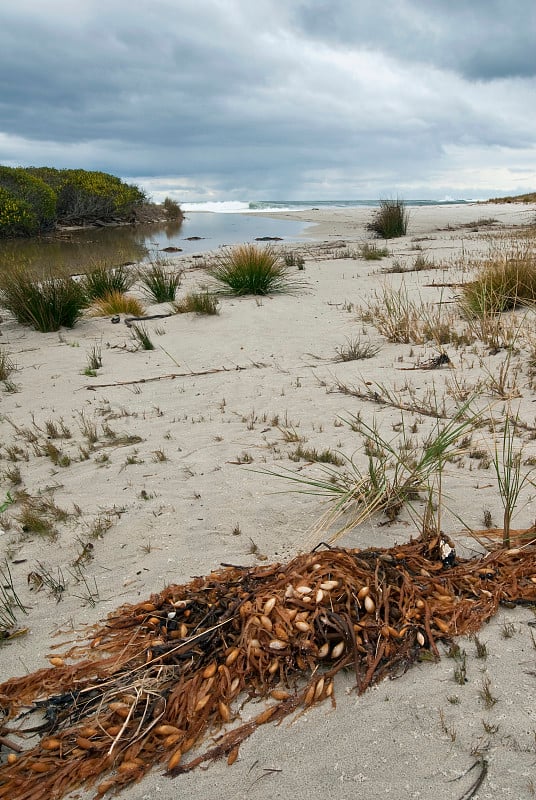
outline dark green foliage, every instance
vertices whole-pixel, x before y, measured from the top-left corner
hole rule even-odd
[[[86,302],[83,290],[70,276],[60,277],[46,277],[39,281],[30,277],[23,269],[0,273],[0,304],[12,313],[19,323],[30,326],[41,332],[57,331],[62,326],[71,328],[80,317]]]
[[[375,212],[372,220],[366,227],[384,239],[394,238],[406,235],[409,218],[409,214],[403,201],[397,198],[396,200],[381,200],[379,209]]]

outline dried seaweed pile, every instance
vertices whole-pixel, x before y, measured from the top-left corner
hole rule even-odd
[[[289,563],[253,568],[229,566],[184,585],[172,585],[146,602],[123,606],[63,656],[50,657],[52,667],[0,684],[0,739],[10,752],[0,771],[1,800],[53,800],[82,785],[96,785],[97,798],[139,779],[156,763],[162,762],[171,776],[189,770],[206,760],[226,756],[230,764],[237,758],[239,744],[261,724],[281,719],[294,711],[333,696],[333,676],[344,667],[354,668],[359,693],[386,676],[397,677],[426,652],[438,657],[437,641],[477,630],[502,603],[536,602],[536,547],[496,551],[482,558],[459,561],[448,569],[442,561],[444,541],[417,541],[386,549],[353,550],[331,549],[299,556]],[[261,711],[246,722],[239,718],[237,706],[263,698]],[[207,750],[207,735],[216,737]]]

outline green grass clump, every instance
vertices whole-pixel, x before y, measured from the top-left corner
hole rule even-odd
[[[113,292],[125,293],[130,289],[134,282],[135,278],[134,274],[128,272],[126,267],[120,266],[114,268],[110,267],[105,264],[98,264],[87,271],[81,278],[80,284],[88,299],[88,304],[94,301],[102,298]]]
[[[480,266],[475,280],[463,286],[460,304],[463,311],[467,316],[479,317],[496,314],[536,301],[536,254],[528,242],[513,243],[505,250],[495,250]]]
[[[141,268],[138,272],[138,279],[141,284],[141,289],[146,296],[155,303],[174,302],[176,293],[181,283],[182,271],[174,272],[169,272],[166,268],[165,263],[155,261],[148,266]]]
[[[260,248],[250,244],[244,244],[225,251],[217,257],[209,272],[219,286],[218,291],[223,294],[242,295],[266,295],[278,293],[288,293],[296,290],[301,286],[300,282],[293,279],[291,270],[277,252],[271,247]]]
[[[176,312],[180,314],[185,313],[192,313],[208,315],[214,315],[219,314],[219,301],[214,295],[208,292],[190,292],[182,299],[174,303],[173,306]]]
[[[108,293],[94,302],[90,309],[91,316],[107,316],[119,314],[123,314],[135,316],[142,316],[144,312],[144,308],[141,302],[136,298],[118,291],[113,291]]]
[[[86,304],[85,295],[80,285],[69,276],[50,276],[40,280],[35,279],[22,269],[13,269],[0,274],[0,304],[12,313],[20,324],[27,325],[41,332],[57,331],[62,326],[72,328],[81,315]]]
[[[409,214],[406,208],[404,201],[397,198],[396,200],[381,200],[379,209],[374,214],[372,221],[368,224],[367,228],[375,233],[382,238],[386,239],[400,237],[406,235],[409,218]]]

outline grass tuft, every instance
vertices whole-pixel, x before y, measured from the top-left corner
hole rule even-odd
[[[396,200],[380,199],[380,207],[375,213],[372,220],[367,226],[368,230],[372,231],[382,238],[387,239],[399,237],[406,235],[409,218],[409,214],[403,200],[397,198]]]
[[[218,256],[208,271],[219,287],[217,291],[223,294],[242,295],[257,295],[261,296],[278,293],[290,293],[303,287],[303,283],[293,279],[291,269],[274,249],[270,247],[260,248],[250,244],[244,244],[229,249]]]
[[[114,292],[123,294],[129,290],[133,284],[135,279],[135,274],[127,271],[126,267],[122,266],[112,268],[104,264],[97,264],[83,275],[81,279],[80,284],[87,298],[89,304],[96,300],[101,299]]]
[[[72,328],[81,315],[86,302],[84,293],[80,285],[69,276],[49,276],[39,280],[32,278],[25,270],[15,268],[0,273],[0,305],[9,310],[20,324],[29,326],[40,332],[58,331],[61,326]]]
[[[149,266],[143,267],[138,270],[138,279],[141,284],[141,289],[146,296],[155,303],[174,302],[177,290],[180,287],[183,271],[171,272],[166,268],[166,262],[159,260],[155,260]]]
[[[97,299],[90,308],[89,312],[91,316],[109,316],[119,314],[125,314],[135,316],[142,316],[144,312],[144,308],[141,302],[133,296],[124,294],[118,291],[112,291],[101,298]]]
[[[194,313],[202,315],[214,315],[219,314],[219,301],[214,295],[208,292],[190,292],[182,300],[176,301],[173,305],[174,310],[179,314],[188,313]]]
[[[527,240],[515,243],[509,243],[507,247],[493,249],[489,257],[479,265],[477,276],[475,280],[463,286],[460,304],[463,313],[469,317],[478,317],[491,316],[523,305],[536,303],[536,255],[532,246]]]

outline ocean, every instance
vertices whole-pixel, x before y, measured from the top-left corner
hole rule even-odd
[[[181,202],[180,206],[184,212],[209,212],[223,214],[233,214],[261,212],[277,212],[318,209],[364,207],[376,207],[380,206],[380,200],[374,200],[296,200],[236,201],[225,201]],[[476,202],[476,200],[456,199],[448,196],[442,199],[426,200],[412,200],[404,201],[408,207],[415,206],[462,204]]]

